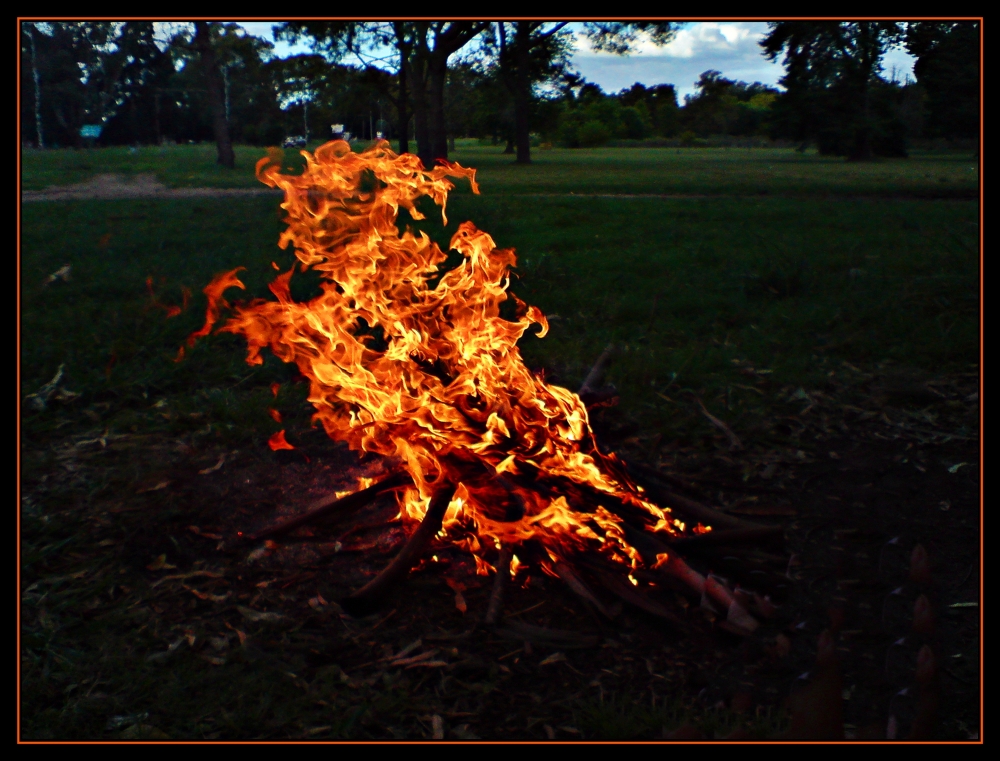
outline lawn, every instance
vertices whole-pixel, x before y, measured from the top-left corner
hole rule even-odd
[[[942,581],[934,604],[962,603],[941,616],[941,638],[956,677],[943,710],[941,737],[964,737],[973,732],[978,669],[975,549],[978,532],[979,205],[977,164],[966,155],[939,152],[863,165],[770,149],[537,149],[532,167],[517,167],[495,148],[462,143],[452,159],[479,169],[480,197],[460,186],[449,201],[447,230],[433,218],[418,224],[443,245],[466,218],[519,254],[510,289],[549,315],[551,333],[522,339],[524,359],[555,383],[575,389],[608,342],[622,349],[608,375],[620,392],[619,406],[594,413],[595,426],[615,448],[705,484],[702,499],[723,501],[723,482],[747,489],[733,509],[753,509],[759,494],[786,523],[789,553],[811,552],[781,624],[794,640],[780,667],[748,667],[778,642],[776,624],[743,645],[710,635],[667,636],[636,617],[610,627],[600,650],[563,652],[551,666],[514,643],[448,639],[469,626],[434,573],[417,576],[407,589],[441,596],[425,609],[410,603],[369,620],[342,621],[316,600],[340,593],[327,576],[251,567],[205,537],[231,513],[308,502],[349,469],[350,459],[310,428],[310,408],[293,369],[272,358],[250,368],[235,336],[210,336],[175,363],[178,347],[205,320],[202,288],[215,273],[243,265],[249,295],[271,298],[266,285],[293,257],[276,246],[282,217],[275,197],[35,202],[21,206],[19,382],[24,399],[64,368],[62,387],[78,396],[21,408],[22,735],[26,738],[417,738],[431,735],[433,714],[453,738],[657,738],[687,722],[709,736],[724,737],[736,727],[766,737],[785,727],[790,685],[815,662],[815,639],[832,604],[857,612],[845,661],[846,720],[854,731],[874,715],[884,728],[886,704],[912,675],[889,662],[885,649],[910,629],[906,576],[899,577],[913,542],[929,543]],[[257,148],[238,148],[236,173],[214,166],[214,146],[23,152],[24,189],[82,181],[101,172],[154,173],[169,186],[252,187]],[[378,659],[421,636],[460,666],[446,676],[379,670]],[[517,591],[532,623],[571,628],[592,626],[586,615],[560,620],[552,585]],[[251,621],[231,601],[284,613],[284,624]],[[271,453],[264,442],[282,426],[300,451]],[[753,681],[757,711],[748,717],[736,697]],[[316,284],[308,275],[295,275],[292,296],[306,299]],[[486,588],[466,590],[469,618],[485,605]],[[205,591],[215,582],[233,584],[227,604]],[[912,642],[895,650],[900,664],[917,656]],[[168,318],[168,306],[184,304],[185,288],[194,296],[180,315]],[[738,452],[709,414],[740,437]],[[163,573],[195,575],[164,584]]]
[[[842,361],[870,368],[883,361],[928,372],[962,368],[975,360],[978,331],[978,206],[972,202],[890,197],[816,198],[779,195],[783,179],[767,181],[773,194],[718,198],[574,197],[567,192],[575,177],[591,176],[591,190],[617,194],[633,192],[626,169],[664,185],[699,176],[701,166],[738,176],[754,170],[725,156],[706,158],[693,149],[679,159],[672,149],[648,149],[660,162],[635,160],[643,149],[542,153],[537,166],[514,167],[494,150],[466,147],[458,158],[480,168],[481,197],[457,191],[450,202],[448,230],[432,219],[421,225],[444,246],[460,221],[470,219],[520,256],[511,290],[552,316],[552,333],[542,341],[527,336],[521,345],[529,362],[547,368],[572,388],[607,343],[616,342],[625,350],[610,377],[621,389],[624,408],[641,415],[649,426],[674,428],[678,414],[669,390],[690,389],[737,414],[767,414],[755,392],[740,390],[747,365],[765,369],[780,385],[813,386],[830,373],[844,373]],[[152,394],[185,397],[242,380],[235,395],[250,398],[288,369],[270,365],[256,372],[241,364],[235,340],[215,337],[179,366],[171,361],[184,336],[200,324],[200,297],[184,315],[170,320],[152,302],[145,281],[152,276],[158,300],[180,304],[184,286],[196,294],[215,272],[245,265],[251,293],[264,296],[273,260],[284,266],[291,256],[275,246],[282,224],[275,199],[30,203],[22,209],[22,393],[37,389],[65,362],[67,386],[120,408]],[[936,180],[919,184],[909,164],[836,165],[786,151],[772,162],[823,173],[809,182],[851,186],[884,166],[898,166],[918,196],[937,187]],[[69,264],[73,280],[44,286],[48,274]],[[50,414],[27,417],[26,432],[50,419]],[[960,163],[938,161],[952,172]],[[270,429],[247,424],[240,431]],[[540,195],[522,193],[530,184]],[[233,347],[220,355],[213,346]]]
[[[481,182],[495,194],[625,194],[895,196],[974,199],[978,193],[978,162],[965,151],[916,151],[910,159],[889,159],[866,163],[848,163],[842,159],[784,149],[657,148],[533,149],[533,166],[517,166],[496,147],[480,145],[464,139],[450,158],[479,170]],[[100,173],[155,174],[167,187],[258,187],[253,167],[265,149],[236,146],[237,169],[229,171],[215,164],[216,150],[212,144],[85,150],[22,151],[22,185],[25,191],[82,182]],[[290,167],[301,166],[302,159],[297,150],[284,150]]]

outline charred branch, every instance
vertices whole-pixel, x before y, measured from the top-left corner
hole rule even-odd
[[[286,520],[245,537],[246,541],[254,541],[288,533],[300,527],[314,522],[331,513],[353,511],[365,506],[375,499],[379,494],[410,482],[410,476],[404,472],[398,472],[368,487],[341,498],[331,494],[311,504],[305,513]]]
[[[433,498],[421,523],[407,541],[397,556],[388,566],[366,585],[343,600],[341,604],[346,611],[353,614],[363,614],[376,610],[386,595],[408,572],[420,555],[440,529],[445,512],[454,494],[455,486],[448,486]]]
[[[647,477],[643,478],[640,482],[650,499],[658,504],[668,507],[683,517],[715,528],[730,529],[742,529],[759,528],[759,525],[730,516],[720,511],[678,494],[662,485]],[[630,471],[635,476],[636,471],[631,463],[626,463]]]
[[[499,558],[496,567],[496,574],[490,600],[484,620],[485,624],[489,626],[495,625],[499,618],[503,608],[503,603],[506,591],[510,578],[510,566],[513,555],[513,550],[511,546],[505,544],[500,550]]]
[[[604,587],[625,602],[641,609],[657,617],[665,620],[677,626],[683,626],[683,621],[677,616],[660,603],[650,598],[639,589],[622,580],[619,575],[611,573],[605,570],[595,570],[595,575]]]
[[[591,606],[609,620],[615,618],[620,611],[610,607],[601,602],[586,585],[575,571],[564,560],[555,564],[554,569],[559,578],[580,598],[587,604]]]

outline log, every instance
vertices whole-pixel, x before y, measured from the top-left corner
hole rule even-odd
[[[510,565],[513,555],[513,548],[509,545],[502,545],[496,568],[496,575],[490,600],[484,620],[485,624],[489,626],[495,625],[503,608],[503,601],[510,578]]]
[[[710,601],[721,607],[726,616],[726,621],[740,633],[749,633],[755,630],[759,624],[734,597],[731,591],[720,581],[713,576],[705,577],[687,565],[674,549],[663,543],[659,539],[627,525],[623,524],[627,541],[641,553],[649,561],[655,561],[658,555],[667,554],[667,561],[655,569],[664,576],[681,582],[692,592],[701,596],[703,603]]]
[[[614,618],[621,610],[615,610],[604,605],[591,591],[567,563],[561,561],[554,564],[554,570],[562,581],[579,597],[586,603],[592,606],[609,620]]]
[[[369,503],[383,492],[410,482],[410,476],[404,472],[397,472],[375,484],[339,499],[334,495],[325,497],[311,504],[304,513],[261,530],[252,534],[239,537],[246,541],[253,541],[284,534],[315,521],[333,512],[359,509]]]
[[[406,575],[421,553],[440,530],[445,512],[454,494],[455,486],[449,486],[441,491],[433,498],[421,523],[409,538],[399,553],[387,567],[363,587],[342,600],[339,604],[349,613],[353,615],[369,613],[377,609],[393,586]]]

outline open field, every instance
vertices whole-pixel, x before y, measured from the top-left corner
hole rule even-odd
[[[347,470],[351,458],[309,428],[310,411],[295,372],[273,358],[252,369],[234,336],[209,337],[176,364],[177,347],[204,319],[203,285],[217,272],[244,265],[249,296],[266,296],[274,261],[284,270],[293,257],[275,245],[282,226],[278,199],[266,197],[31,203],[21,207],[21,391],[27,398],[64,366],[63,387],[81,396],[22,409],[22,727],[26,737],[298,737],[422,737],[431,714],[444,715],[451,737],[544,738],[550,726],[563,738],[657,737],[687,721],[718,737],[749,723],[734,695],[754,694],[748,731],[766,737],[783,728],[790,684],[812,664],[829,606],[845,608],[845,690],[858,686],[844,713],[852,732],[885,721],[890,696],[912,680],[912,641],[890,665],[886,648],[908,630],[913,589],[886,609],[886,593],[905,582],[906,552],[921,541],[935,558],[941,649],[952,661],[939,736],[961,739],[978,730],[978,608],[944,608],[976,599],[978,583],[978,446],[979,214],[976,164],[963,154],[927,154],[904,160],[855,165],[791,151],[702,149],[539,150],[531,167],[516,167],[496,149],[461,144],[453,159],[479,169],[480,197],[459,186],[449,201],[447,230],[431,219],[419,225],[444,245],[459,222],[469,218],[520,257],[510,290],[550,316],[551,334],[522,340],[525,360],[557,384],[575,389],[606,343],[624,347],[608,377],[622,393],[619,406],[594,413],[594,426],[609,445],[702,485],[698,497],[786,524],[788,551],[806,559],[781,624],[794,642],[784,661],[749,668],[779,632],[773,625],[752,644],[701,633],[692,607],[692,631],[674,638],[636,614],[611,628],[597,654],[567,652],[567,665],[540,665],[548,650],[508,657],[519,643],[440,638],[467,629],[489,590],[469,590],[466,618],[453,609],[451,593],[433,573],[416,577],[410,587],[441,598],[419,611],[401,601],[393,618],[346,622],[306,601],[341,595],[340,576],[255,565],[193,532],[265,515],[277,505],[304,504]],[[24,189],[78,182],[104,172],[153,173],[168,186],[251,187],[258,149],[240,148],[236,173],[215,168],[213,145],[161,149],[24,152]],[[463,665],[447,675],[378,671],[379,654],[430,634]],[[543,602],[526,620],[569,629],[592,626],[550,587],[520,591],[515,610]],[[160,586],[163,575],[217,572],[216,587],[180,581]],[[284,624],[253,623],[233,606],[283,612]],[[264,442],[282,426],[300,451],[271,453]],[[316,282],[296,275],[292,295],[307,299]],[[705,412],[726,423],[743,445],[738,451]],[[167,306],[184,304],[184,288],[195,294],[188,309],[168,319]],[[284,427],[267,417],[270,406],[281,408]],[[49,277],[68,264],[69,280]]]
[[[572,193],[737,195],[908,196],[932,198],[976,198],[978,193],[978,162],[965,151],[917,151],[911,158],[852,164],[836,158],[784,149],[658,148],[534,149],[532,167],[515,166],[497,147],[478,146],[474,141],[461,141],[451,159],[478,169],[484,186],[494,193]],[[237,168],[232,172],[216,165],[214,144],[89,150],[24,151],[22,184],[25,191],[82,182],[104,172],[128,175],[153,174],[168,187],[259,187],[252,169],[265,149],[240,146],[236,148]],[[296,150],[285,150],[289,167],[301,166],[302,159]]]

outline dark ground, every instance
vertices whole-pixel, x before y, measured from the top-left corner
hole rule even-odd
[[[788,728],[788,708],[809,684],[821,630],[834,627],[843,677],[844,728],[847,737],[883,737],[892,714],[904,739],[914,718],[916,653],[926,639],[938,660],[941,698],[934,737],[953,740],[978,739],[980,708],[980,505],[978,374],[916,379],[861,374],[855,386],[789,396],[786,416],[774,416],[770,432],[740,432],[746,448],[731,452],[723,435],[679,446],[633,434],[637,427],[614,407],[595,414],[594,426],[608,446],[688,481],[689,495],[751,520],[785,526],[784,546],[688,557],[693,566],[725,576],[750,560],[788,579],[777,614],[746,639],[724,632],[698,604],[669,592],[658,597],[684,620],[679,628],[628,607],[611,623],[592,617],[561,582],[535,572],[509,589],[505,610],[517,621],[598,636],[597,646],[574,648],[581,638],[547,646],[502,637],[475,625],[485,611],[492,579],[475,576],[468,556],[447,548],[414,572],[380,613],[360,620],[343,615],[334,601],[360,586],[390,560],[402,536],[399,527],[346,532],[351,522],[332,520],[274,543],[238,545],[234,533],[258,529],[379,468],[317,434],[296,452],[226,451],[209,436],[172,439],[153,436],[79,437],[23,451],[21,732],[23,739],[116,738],[230,739],[424,738],[485,739],[651,739],[699,736],[777,738]],[[929,594],[938,623],[925,639],[910,630],[918,592]],[[933,567],[929,590],[908,580],[911,551],[923,544]],[[356,520],[393,517],[393,498],[384,496]],[[430,656],[394,667],[385,657],[420,639],[407,656]],[[457,589],[468,607],[459,611]]]

